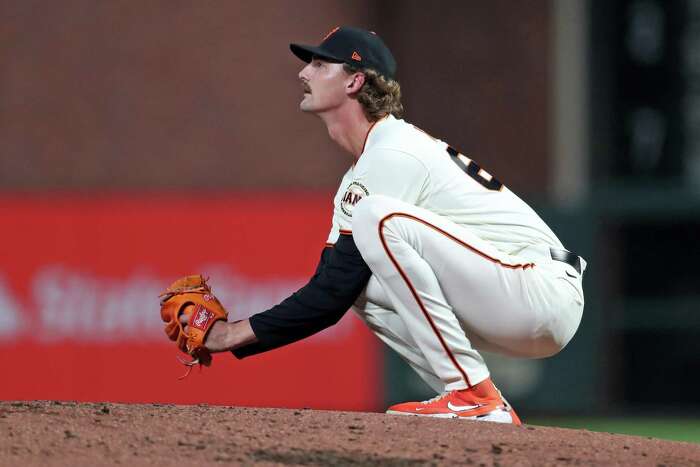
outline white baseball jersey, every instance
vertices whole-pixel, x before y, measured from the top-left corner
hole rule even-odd
[[[375,124],[369,131],[361,157],[345,174],[334,200],[334,216],[328,243],[335,243],[340,232],[352,232],[352,209],[364,197],[377,194],[387,196],[423,208],[469,228],[477,236],[489,242],[505,253],[514,254],[529,245],[542,244],[563,248],[557,237],[535,212],[522,200],[465,156],[457,153],[444,142],[434,138],[411,124],[389,115]]]

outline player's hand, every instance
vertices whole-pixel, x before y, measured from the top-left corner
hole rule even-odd
[[[164,330],[169,339],[176,342],[178,348],[192,357],[189,361],[178,358],[188,369],[181,379],[186,377],[195,365],[210,366],[212,362],[211,351],[205,347],[204,341],[214,326],[220,321],[227,323],[228,313],[223,306],[212,292],[205,278],[201,274],[186,276],[179,279],[172,284],[163,292],[159,296],[161,318],[165,324]],[[187,320],[188,328],[187,333],[183,328],[183,314]],[[218,330],[217,335],[221,333],[221,325]],[[218,339],[210,340],[215,343]]]

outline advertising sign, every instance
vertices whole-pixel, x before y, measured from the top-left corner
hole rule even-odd
[[[379,343],[350,311],[337,325],[303,341],[260,355],[238,360],[229,353],[215,355],[213,366],[178,380],[186,369],[175,359],[179,352],[165,335],[159,313],[158,294],[174,280],[184,275],[200,273],[210,278],[210,286],[230,312],[229,321],[243,319],[276,304],[303,285],[313,273],[330,227],[332,204],[328,195],[258,195],[185,196],[151,195],[27,197],[0,197],[0,227],[3,249],[0,261],[0,350],[4,359],[0,388],[0,400],[47,399],[157,403],[186,403],[375,410],[382,399]]]

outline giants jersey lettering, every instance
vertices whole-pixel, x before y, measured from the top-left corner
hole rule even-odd
[[[405,121],[389,116],[377,122],[370,130],[362,154],[357,162],[344,176],[334,200],[333,225],[327,241],[334,244],[341,233],[352,233],[352,210],[363,198],[373,194],[385,195],[429,210],[469,229],[476,235],[508,254],[515,254],[528,245],[542,244],[563,248],[557,237],[538,215],[523,201],[475,163],[443,142],[434,138]]]

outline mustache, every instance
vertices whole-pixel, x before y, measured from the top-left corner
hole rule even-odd
[[[302,83],[302,88],[304,92],[306,92],[311,93],[311,89],[306,83]]]

